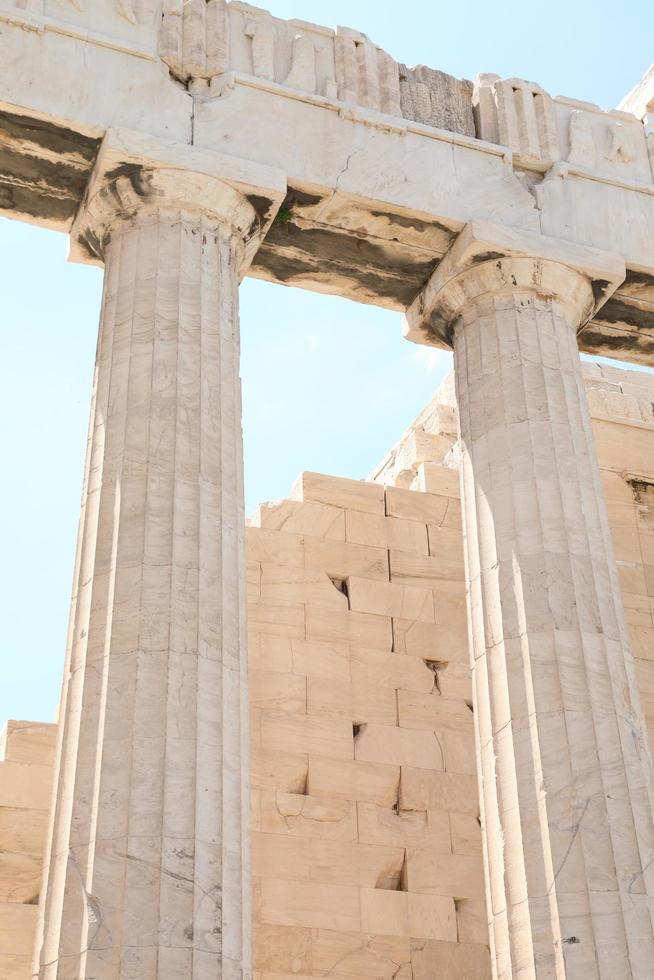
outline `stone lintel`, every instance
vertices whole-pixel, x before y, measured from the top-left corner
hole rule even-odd
[[[450,329],[454,312],[442,302],[446,288],[465,272],[484,264],[507,259],[530,259],[562,266],[585,277],[592,285],[594,302],[584,322],[598,311],[625,279],[625,263],[621,256],[586,246],[581,246],[526,230],[506,227],[483,221],[474,221],[467,224],[438,266],[421,292],[407,310],[405,317],[405,337],[413,342],[447,349],[451,348]]]
[[[206,149],[149,136],[127,129],[109,128],[104,137],[81,203],[71,229],[69,260],[96,265],[104,264],[97,232],[107,231],[113,217],[122,211],[125,217],[142,206],[158,205],[180,209],[198,209],[224,217],[240,228],[246,243],[246,268],[250,263],[286,196],[286,177],[280,170]],[[114,184],[111,200],[99,205],[100,196]]]

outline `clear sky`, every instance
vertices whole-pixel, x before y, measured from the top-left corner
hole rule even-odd
[[[96,268],[66,264],[66,237],[0,218],[0,276],[2,303],[0,326],[0,447],[3,477],[0,489],[0,726],[7,717],[51,720],[58,699],[64,651],[102,275]],[[241,289],[247,511],[259,501],[283,497],[302,468],[362,478],[382,457],[431,396],[451,364],[450,356],[416,347],[402,340],[400,315],[331,298],[248,280]],[[400,61],[424,64],[470,79],[481,70],[536,80],[550,92],[614,107],[654,60],[652,0],[554,0],[536,5],[514,0],[448,2],[369,0],[260,0],[275,15],[361,29]]]

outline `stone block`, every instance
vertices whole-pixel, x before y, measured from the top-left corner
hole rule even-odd
[[[430,847],[436,852],[451,853],[450,827],[449,816],[446,812],[430,811],[397,811],[361,801],[357,805],[358,833],[361,843],[397,846]]]
[[[468,663],[454,662],[446,663],[437,671],[438,681],[438,687],[441,697],[468,702],[472,702],[472,684],[471,671]]]
[[[293,752],[271,751],[267,749],[253,748],[251,752],[251,770],[250,775],[251,785],[258,788],[271,789],[294,793],[304,793],[306,786],[308,771],[308,754]]]
[[[314,881],[319,883],[384,889],[396,889],[399,885],[404,859],[404,848],[372,846],[353,842],[282,836],[275,834],[253,833],[253,876],[261,878]]]
[[[0,761],[0,807],[33,810],[48,810],[51,802],[52,767],[9,761]]]
[[[401,770],[399,802],[400,809],[424,811],[430,809],[457,814],[466,814],[476,818],[479,812],[478,786],[476,776],[454,774],[447,772],[435,772],[403,766]]]
[[[431,493],[425,493],[397,487],[386,487],[386,515],[394,517],[414,521],[424,524],[441,524],[449,506],[449,496]]]
[[[260,826],[263,833],[335,840],[353,841],[357,839],[357,826],[356,803],[342,799],[330,799],[262,790]]]
[[[259,527],[302,535],[307,534],[337,540],[345,540],[345,511],[341,508],[313,502],[301,502],[293,500],[282,500],[280,501],[260,504],[255,519]]]
[[[459,470],[436,462],[426,461],[418,469],[417,478],[420,491],[427,493],[456,499],[460,498],[460,481]]]
[[[0,734],[0,760],[46,766],[54,765],[57,730],[57,725],[27,721],[13,720],[8,720]]]
[[[413,980],[434,980],[434,978],[465,978],[465,980],[490,980],[491,975],[490,957],[488,947],[479,945],[411,939],[411,963]]]
[[[361,727],[354,742],[354,752],[356,761],[384,763],[394,765],[405,765],[432,770],[444,770],[444,758],[440,743],[433,732],[404,729],[397,727],[369,724]]]
[[[317,714],[325,716],[331,716],[346,719],[352,724],[353,718],[353,712],[352,689],[349,679],[338,679],[314,677],[308,677],[307,682],[307,713],[312,714]]]
[[[418,554],[428,555],[428,541],[426,524],[416,521],[375,515],[358,511],[345,511],[346,529],[346,541],[387,549],[395,549]]]
[[[306,610],[306,638],[311,641],[316,640],[334,643],[348,643],[379,650],[390,649],[392,644],[391,618],[370,614],[332,610],[319,607],[308,606]]]
[[[481,861],[482,857],[482,840],[480,823],[475,815],[458,813],[451,816],[451,828],[452,850],[455,854],[476,855]]]
[[[354,576],[360,576],[387,582],[389,577],[388,564],[388,554],[386,549],[346,542],[332,541],[318,538],[304,537],[305,555],[305,567],[309,569],[318,569],[326,572],[328,576],[341,580]]]
[[[483,865],[480,857],[439,852],[432,847],[414,848],[408,846],[406,856],[406,884],[408,890],[428,894],[450,896],[459,899],[470,899],[483,900],[485,896],[484,890]]]
[[[354,649],[351,658],[351,676],[353,687],[414,691],[426,693],[431,692],[434,686],[434,674],[421,659],[417,658],[401,656],[395,653],[386,653],[362,649]]]
[[[313,973],[318,976],[328,976],[339,975],[345,977],[378,978],[378,980],[411,980],[410,965],[410,939],[396,935],[389,936],[366,934],[332,930],[317,929],[312,931],[312,951]]]
[[[266,708],[302,714],[306,713],[307,703],[306,678],[295,674],[263,670],[249,670],[249,698],[251,707]]]
[[[336,759],[353,759],[353,739],[351,723],[337,718],[312,715],[302,716],[279,712],[263,711],[261,717],[261,743],[267,750],[285,752],[295,752],[299,749],[315,755],[322,755]]]
[[[307,928],[267,924],[260,921],[260,909],[256,908],[259,914],[255,914],[253,926],[253,961],[255,970],[286,974],[310,974],[312,970],[312,949],[311,930]],[[260,906],[260,899],[256,904]]]
[[[261,600],[275,604],[282,603],[311,603],[348,609],[348,598],[335,587],[328,575],[320,569],[309,569],[265,563],[261,563],[262,574],[260,592]]]
[[[304,540],[302,535],[250,526],[245,528],[246,557],[250,561],[255,561],[300,567],[304,567]]]
[[[0,902],[0,955],[24,956],[31,957],[38,914],[38,906]],[[29,973],[24,976],[29,977]]]
[[[291,673],[293,668],[292,640],[288,637],[271,635],[248,628],[248,664],[251,671],[256,669],[274,671],[282,673]]]
[[[23,955],[9,954],[4,954],[0,953],[0,976],[5,980],[29,980],[32,975],[32,959],[31,955],[27,953]]]
[[[248,603],[248,627],[255,632],[259,632],[271,635],[302,639],[305,634],[305,607],[300,603],[268,602],[258,601]]]
[[[350,650],[347,641],[335,641],[329,642],[314,640],[292,640],[292,666],[293,672],[315,678],[342,681],[350,681]],[[377,626],[378,622],[374,620],[372,625]],[[312,624],[315,623],[311,615]]]
[[[384,488],[372,483],[356,480],[335,477],[309,472],[302,472],[294,484],[291,493],[292,499],[326,504],[376,514],[385,515]]]
[[[454,580],[463,578],[462,556],[450,552],[440,554],[436,557],[428,556],[420,556],[398,551],[390,551],[390,578],[392,583],[401,583],[405,585],[436,589],[440,579]]]
[[[261,921],[270,924],[360,932],[360,914],[359,889],[353,886],[337,886],[330,884],[272,879],[262,879],[260,883],[261,895]]]
[[[427,694],[413,691],[398,691],[398,701],[399,723],[401,727],[449,732],[473,736],[473,713],[464,701],[446,699],[435,690]]]
[[[477,772],[476,763],[476,751],[472,729],[467,736],[450,731],[443,731],[439,733],[439,739],[444,755],[446,772],[455,773],[475,776]]]
[[[45,846],[48,818],[48,810],[31,810],[0,807],[0,901],[25,903],[32,902],[39,893],[43,864],[43,855]]]
[[[489,939],[489,931],[487,919],[485,902],[480,900],[462,899],[455,902],[459,942],[466,944],[488,945]]]
[[[363,932],[379,935],[400,935],[447,940],[456,942],[456,920],[453,900],[442,897],[410,894],[402,891],[390,891],[378,889],[361,888],[361,923]]]
[[[452,569],[452,574],[445,577],[464,580],[464,566],[463,539],[461,530],[455,527],[428,525],[429,551],[430,556],[443,560],[446,567]]]
[[[418,588],[398,582],[380,582],[358,577],[349,577],[348,582],[348,596],[351,611],[363,612],[430,623],[434,623],[434,607],[432,591],[428,588]]]
[[[336,760],[312,755],[309,759],[309,766],[307,792],[314,796],[366,801],[389,807],[397,800],[400,775],[399,766],[358,761]]]

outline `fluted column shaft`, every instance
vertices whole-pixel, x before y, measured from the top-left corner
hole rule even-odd
[[[575,334],[593,302],[589,281],[562,266],[529,259],[504,259],[473,268],[448,286],[448,309],[457,309],[452,325],[462,450],[462,481],[472,669],[493,976],[529,980],[645,980],[654,976],[654,840],[651,791],[652,766],[642,720]]]
[[[60,746],[41,933],[39,978],[234,980],[250,975],[250,893],[247,824],[247,701],[245,639],[243,479],[239,361],[238,285],[244,238],[237,221],[182,208],[158,209],[150,206],[116,218],[103,251],[106,269],[66,674],[61,709]]]

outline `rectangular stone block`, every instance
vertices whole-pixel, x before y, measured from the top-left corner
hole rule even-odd
[[[353,759],[353,744],[352,727],[350,723],[336,718],[312,715],[302,716],[278,712],[263,711],[261,717],[261,743],[269,751],[296,752],[300,749],[308,753],[339,759]]]
[[[305,634],[305,610],[304,605],[297,603],[267,602],[260,601],[248,603],[248,625],[253,631],[285,637],[303,639]]]
[[[43,855],[45,846],[48,818],[48,810],[31,810],[0,807],[0,901],[24,903],[32,902],[39,893],[43,866]]]
[[[426,555],[429,553],[426,523],[394,517],[388,517],[350,510],[345,512],[346,532],[346,541],[388,549],[396,549],[406,552]]]
[[[464,701],[443,698],[437,691],[428,694],[412,691],[398,691],[398,701],[399,723],[401,727],[431,730],[442,732],[450,731],[464,735],[473,733],[473,713]]]
[[[430,940],[426,941],[411,939],[411,963],[413,980],[435,980],[435,978],[466,978],[466,980],[490,980],[491,974],[489,950],[486,946]]]
[[[458,813],[451,816],[451,826],[452,848],[454,853],[478,856],[481,861],[482,855],[482,840],[480,823],[475,815]]]
[[[413,894],[400,891],[390,891],[362,888],[361,893],[361,914],[362,930],[369,933],[387,935],[401,934],[418,938],[429,938],[457,942],[456,921],[453,900],[448,898]]]
[[[476,776],[477,771],[476,764],[476,753],[473,733],[471,729],[468,735],[458,734],[452,731],[445,731],[439,732],[439,740],[442,746],[445,760],[445,768],[447,772]]]
[[[257,526],[274,530],[282,530],[286,533],[317,536],[337,540],[345,540],[345,513],[343,509],[319,503],[289,500],[279,501],[260,504],[256,516]]]
[[[437,557],[427,556],[420,556],[398,551],[390,551],[390,576],[391,582],[400,582],[406,585],[436,589],[440,579],[452,580],[462,577],[462,566],[460,558],[456,555],[440,553]]]
[[[444,758],[440,743],[433,732],[404,729],[397,727],[369,724],[361,727],[354,742],[354,756],[357,761],[384,763],[394,765],[405,765],[432,770],[444,770]]]
[[[449,507],[449,496],[410,490],[398,487],[386,487],[386,515],[425,524],[441,524]]]
[[[398,582],[378,582],[354,576],[348,579],[348,597],[351,610],[430,623],[434,623],[434,604],[431,589],[408,586]]]
[[[291,493],[292,499],[327,504],[354,510],[385,515],[384,488],[373,483],[329,476],[311,472],[302,472],[294,484]]]
[[[312,931],[312,951],[313,973],[318,976],[332,976],[378,978],[382,980],[390,980],[401,977],[405,980],[410,980],[410,940],[406,937],[394,935],[388,936],[318,929]]]
[[[0,953],[0,976],[5,980],[30,980],[31,974],[32,957],[27,953],[23,955],[5,954]]]
[[[437,672],[438,682],[438,689],[442,698],[472,703],[472,682],[471,671],[468,663],[452,662],[444,664]]]
[[[50,766],[54,764],[57,730],[57,725],[27,721],[15,720],[8,720],[0,734],[0,760],[46,766]]]
[[[346,641],[292,640],[292,666],[293,672],[311,677],[341,681],[350,681],[350,647]],[[313,626],[313,618],[309,612]]]
[[[441,560],[452,573],[444,577],[464,579],[465,572],[464,567],[463,538],[461,529],[444,526],[428,525],[429,545],[429,555]]]
[[[0,807],[33,810],[49,810],[51,798],[51,787],[53,775],[51,766],[33,765],[25,763],[8,761],[0,761]]]
[[[304,566],[304,557],[303,536],[282,531],[270,530],[266,528],[245,527],[246,558],[251,561],[265,562],[281,565],[291,565],[300,568]]]
[[[312,603],[348,609],[348,598],[335,587],[328,575],[320,569],[300,568],[263,562],[261,566],[261,601],[273,603]]]
[[[266,708],[302,714],[306,714],[307,704],[306,678],[294,674],[263,670],[249,670],[249,698],[251,706],[261,708]]]
[[[360,680],[353,680],[351,687],[351,719],[353,724],[362,725],[373,723],[392,726],[396,725],[398,720],[397,708],[396,691],[388,687],[370,685]]]
[[[399,766],[357,761],[336,760],[312,755],[309,759],[309,768],[307,790],[313,796],[327,797],[366,801],[389,807],[397,800],[400,775]]]
[[[276,671],[283,673],[290,673],[293,669],[293,659],[291,641],[289,637],[270,635],[248,627],[248,665],[251,670],[258,669]]]
[[[330,799],[262,790],[260,826],[263,833],[335,840],[353,841],[357,839],[357,826],[356,803],[342,799]]]
[[[360,914],[359,889],[353,886],[338,886],[313,882],[290,881],[273,879],[262,879],[260,884],[261,892],[261,919],[264,923],[325,929],[332,929],[356,932],[360,931]]]
[[[341,718],[353,723],[353,707],[351,683],[348,679],[338,679],[315,677],[308,677],[307,682],[307,713]]]
[[[426,461],[419,466],[418,479],[420,489],[425,493],[441,495],[452,498],[460,498],[460,480],[459,469],[450,468],[438,463]]]
[[[365,545],[321,539],[307,536],[304,540],[305,556],[305,568],[316,569],[326,572],[328,576],[344,581],[351,576],[360,576],[387,582],[389,578],[388,561],[388,553],[386,549]]]
[[[284,974],[299,973],[310,974],[312,969],[312,948],[311,930],[307,928],[267,924],[260,921],[260,888],[255,888],[255,913],[253,925],[253,961],[255,970]]]
[[[401,770],[399,803],[402,810],[412,810],[425,811],[429,809],[457,814],[466,814],[476,818],[479,812],[478,786],[476,776],[454,774],[446,772],[435,772],[403,766]]]
[[[308,606],[306,610],[306,638],[311,641],[316,640],[338,643],[349,643],[374,649],[390,649],[392,644],[391,618],[364,613],[346,612],[326,609],[319,607]]]
[[[34,940],[34,935],[38,914],[38,906],[30,905],[0,902],[0,955],[31,956]]]
[[[416,623],[412,620],[393,619],[394,652],[421,657],[423,660],[469,664],[468,634],[466,624],[460,622],[460,613],[458,609],[453,609],[453,621],[448,622],[441,607],[438,614],[445,619],[437,624]]]
[[[282,836],[275,834],[254,833],[252,841],[253,873],[255,877],[276,879],[313,881],[319,883],[363,887],[396,889],[399,885],[404,859],[404,848],[372,846],[353,842]]]
[[[252,787],[267,789],[277,789],[284,792],[301,793],[305,792],[308,772],[308,754],[277,751],[253,748],[251,752],[251,767],[250,778]]]
[[[351,677],[353,686],[386,688],[392,690],[407,690],[428,693],[434,688],[434,674],[421,659],[401,656],[395,653],[386,653],[362,649],[353,649],[351,659]]]
[[[466,944],[488,945],[489,939],[489,933],[485,901],[462,899],[455,902],[459,942]]]
[[[416,848],[408,847],[406,855],[406,881],[408,890],[428,894],[450,896],[461,899],[484,899],[483,863],[480,857],[440,852],[431,847]]]
[[[431,847],[435,852],[451,853],[450,827],[449,816],[446,812],[430,811],[396,811],[360,801],[357,805],[359,840],[363,843],[396,846]]]

